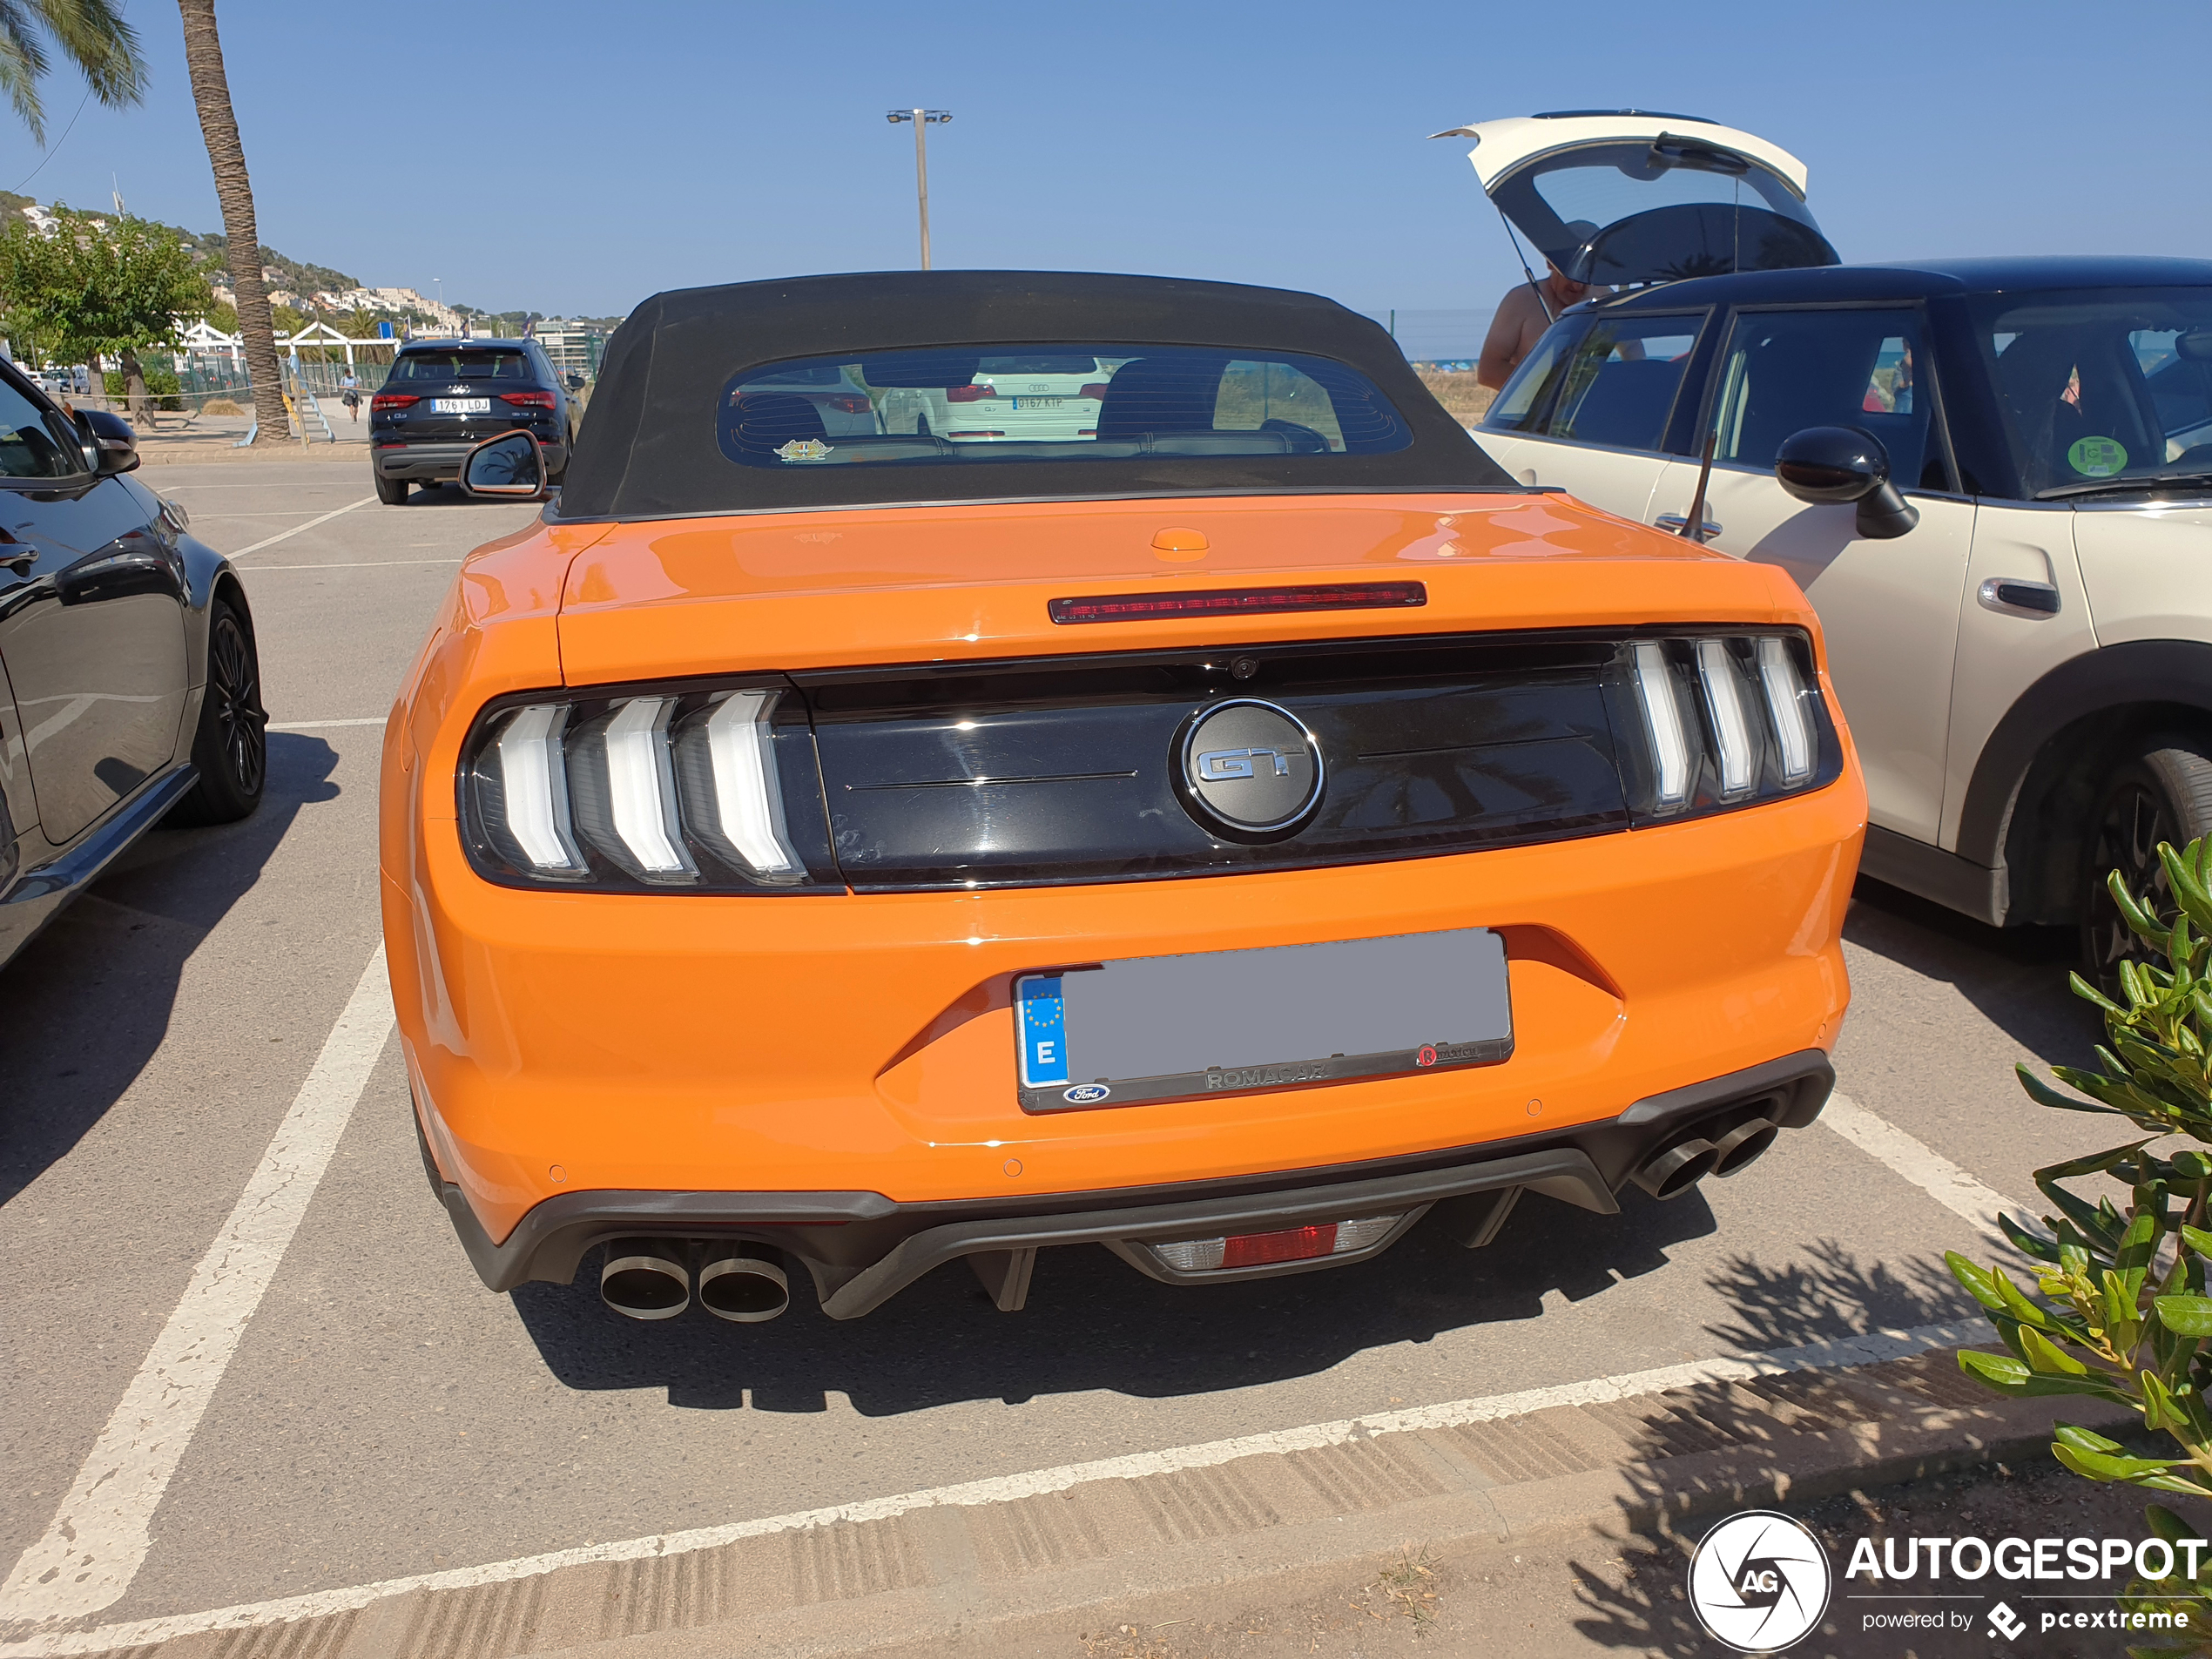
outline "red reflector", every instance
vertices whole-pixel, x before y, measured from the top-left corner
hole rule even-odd
[[[1261,614],[1340,610],[1420,607],[1426,604],[1426,585],[1419,582],[1390,582],[1157,594],[1130,594],[1052,599],[1047,607],[1052,622],[1062,624],[1130,621],[1175,617]]]
[[[948,431],[945,435],[948,438],[1000,438],[1005,436],[1005,432],[997,430],[978,430],[961,429]]]
[[[1332,1255],[1335,1245],[1337,1223],[1316,1224],[1270,1233],[1230,1237],[1226,1241],[1220,1267],[1224,1270],[1314,1258]]]

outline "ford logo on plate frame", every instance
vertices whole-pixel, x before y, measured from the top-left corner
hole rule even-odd
[[[1082,1105],[1097,1103],[1107,1100],[1112,1093],[1110,1086],[1098,1082],[1070,1087],[1062,1091],[1062,1097],[1072,1104]]]

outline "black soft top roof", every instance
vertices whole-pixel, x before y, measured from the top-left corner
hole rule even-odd
[[[558,510],[563,518],[632,518],[969,499],[1019,489],[1021,500],[1082,496],[1517,488],[1422,385],[1388,334],[1373,321],[1320,296],[1285,290],[1166,278],[1056,273],[917,272],[816,276],[664,292],[642,302],[611,338],[565,480]],[[733,465],[717,444],[716,410],[725,386],[739,370],[789,359],[932,347],[1068,343],[1224,347],[1303,354],[1341,361],[1366,375],[1401,412],[1414,441],[1397,452],[1316,458],[1297,455],[1025,462],[1003,466],[845,468],[779,471]]]

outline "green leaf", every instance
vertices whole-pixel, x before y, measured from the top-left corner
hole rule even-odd
[[[2212,1232],[2183,1223],[2179,1230],[2182,1237],[2191,1251],[2202,1257],[2212,1258]]]
[[[2089,1479],[2101,1481],[2133,1481],[2145,1476],[2162,1474],[2174,1467],[2175,1460],[2143,1459],[2087,1451],[2054,1442],[2052,1448],[2054,1456],[2062,1465]]]
[[[2176,1174],[2188,1180],[2202,1180],[2212,1177],[2212,1158],[2195,1150],[2184,1150],[2175,1153],[2171,1159],[2171,1164]]]
[[[2153,1305],[2161,1323],[2179,1335],[2195,1338],[2212,1336],[2212,1297],[2195,1295],[2166,1295],[2155,1298]]]
[[[2051,1316],[2027,1298],[2001,1270],[1995,1270],[1990,1276],[1991,1281],[2002,1301],[2005,1311],[2025,1325],[2052,1328],[2054,1323]]]
[[[2062,1094],[2035,1076],[2025,1063],[2018,1063],[2015,1070],[2024,1089],[2037,1103],[2054,1109],[2091,1113],[2112,1110],[2110,1107]]]
[[[2047,1376],[2055,1374],[2074,1377],[2086,1377],[2089,1371],[2088,1365],[2061,1350],[2037,1328],[2024,1322],[2020,1334],[2027,1355],[2037,1373]],[[1997,1278],[2001,1290],[2009,1287],[2000,1274]]]
[[[2023,1359],[1970,1350],[1960,1350],[1957,1357],[1962,1371],[1989,1386],[2000,1392],[2018,1395],[2025,1393],[2033,1374]]]
[[[2160,1232],[2160,1217],[2154,1208],[2141,1203],[2139,1196],[2137,1210],[2122,1238],[2116,1264],[2124,1272],[2146,1267],[2155,1253]]]
[[[1990,1274],[1957,1251],[1946,1251],[1944,1260],[1963,1288],[1986,1308],[1997,1312],[2004,1311],[2006,1305],[1998,1291]]]
[[[2167,873],[2173,896],[2179,908],[2208,934],[2212,934],[2212,895],[2188,861],[2175,853],[2169,844],[2161,842],[2157,849],[2161,861]]]
[[[2070,988],[2075,995],[2091,1002],[2109,1014],[2122,1015],[2123,1010],[2077,972],[2072,972],[2068,976]]]
[[[2054,1441],[2079,1450],[2102,1453],[2122,1453],[2125,1449],[2121,1442],[2082,1427],[2060,1421],[2054,1424]]]
[[[2147,940],[2157,941],[2164,932],[2153,914],[2137,903],[2116,869],[2107,875],[2107,886],[2124,921],[2131,929]]]
[[[2162,1505],[2154,1503],[2146,1506],[2145,1515],[2148,1528],[2155,1535],[2172,1545],[2178,1545],[2182,1540],[2198,1536],[2182,1518]]]
[[[1998,1218],[2000,1226],[2006,1238],[2016,1248],[2034,1259],[2048,1263],[2061,1262],[2060,1249],[2055,1241],[2030,1232],[2008,1215],[2000,1213]]]

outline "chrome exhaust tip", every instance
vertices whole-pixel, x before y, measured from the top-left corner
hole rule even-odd
[[[1678,1197],[1713,1170],[1720,1153],[1712,1143],[1701,1137],[1680,1141],[1650,1157],[1631,1173],[1631,1181],[1654,1197],[1662,1200]]]
[[[691,1299],[691,1283],[680,1245],[669,1241],[647,1238],[624,1238],[610,1242],[601,1277],[601,1294],[608,1307],[629,1318],[649,1321],[674,1318],[685,1312]]]
[[[1780,1134],[1780,1126],[1769,1119],[1757,1116],[1735,1127],[1715,1142],[1716,1159],[1711,1173],[1719,1177],[1728,1177],[1750,1166],[1772,1147]]]
[[[774,1250],[750,1243],[727,1246],[710,1245],[698,1276],[697,1295],[703,1308],[717,1318],[734,1323],[759,1323],[774,1319],[786,1311],[790,1302],[789,1278]]]

